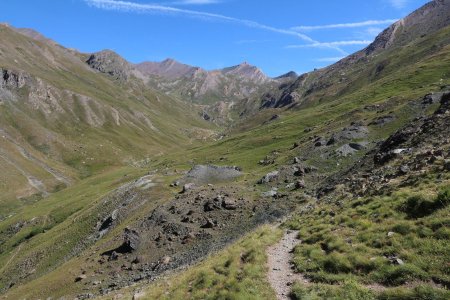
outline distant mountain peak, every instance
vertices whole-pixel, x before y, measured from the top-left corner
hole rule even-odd
[[[291,71],[287,73],[286,73],[275,78],[276,79],[281,79],[292,78],[294,79],[300,76],[296,73],[297,72]]]
[[[437,31],[449,25],[450,23],[450,0],[433,0],[392,25],[386,29],[376,37],[375,41],[366,48],[366,54],[370,54],[377,51],[389,48],[394,45],[404,45],[415,39]]]
[[[183,64],[181,63],[180,63],[174,59],[172,58],[167,58],[161,62],[161,64],[168,65]]]
[[[90,67],[99,71],[103,73],[106,73],[116,78],[116,79],[125,80],[129,77],[132,68],[130,64],[118,54],[112,50],[107,49],[94,53],[90,55],[86,62]]]
[[[257,67],[252,65],[245,61],[244,62],[238,65],[227,68],[220,70],[222,74],[228,75],[232,75],[237,76],[253,81],[257,83],[262,83],[270,80],[270,79],[267,75],[262,72],[262,70]]]

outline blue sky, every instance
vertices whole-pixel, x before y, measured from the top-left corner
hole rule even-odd
[[[402,18],[428,1],[424,0],[226,0],[21,0],[2,0],[0,12],[0,22],[6,22],[16,27],[32,28],[63,45],[84,52],[93,52],[110,48],[132,62],[159,61],[169,57],[185,63],[209,69],[215,69],[238,64],[246,61],[259,67],[270,76],[277,76],[292,70],[301,73],[329,65],[340,58],[365,47],[379,32],[397,19]]]

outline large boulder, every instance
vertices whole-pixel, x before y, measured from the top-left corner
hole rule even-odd
[[[235,200],[227,198],[226,198],[222,200],[222,207],[227,210],[235,210],[239,207],[238,206]]]
[[[115,252],[120,253],[131,253],[135,251],[139,248],[141,241],[140,237],[137,231],[127,228],[125,228],[124,233],[123,242],[121,246],[116,249],[115,248]]]

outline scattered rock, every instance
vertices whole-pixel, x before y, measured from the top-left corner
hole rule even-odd
[[[125,228],[124,233],[124,240],[122,244],[122,245],[117,248],[111,253],[110,258],[115,253],[122,253],[122,254],[126,253],[130,253],[137,250],[139,248],[140,242],[140,237],[137,231],[129,229],[130,228]]]
[[[410,171],[410,170],[409,166],[405,165],[402,165],[399,169],[399,174],[404,175],[408,174]]]
[[[112,251],[109,256],[108,259],[108,261],[113,261],[117,260],[119,256],[118,256],[117,252],[113,251]]]
[[[222,207],[227,210],[236,210],[238,207],[236,201],[227,198],[222,200]]]
[[[306,172],[304,168],[300,166],[301,167],[296,167],[294,170],[294,176],[303,176]]]
[[[335,151],[338,156],[340,156],[345,157],[350,156],[356,153],[358,151],[352,147],[348,144],[346,144],[340,147]]]
[[[388,257],[388,260],[392,263],[390,264],[397,265],[404,265],[404,261],[396,256],[390,256],[392,257]]]
[[[445,160],[444,164],[444,168],[446,171],[450,171],[450,160]]]
[[[132,300],[135,300],[144,299],[146,295],[145,292],[141,291],[139,292],[135,292],[133,296]]]
[[[201,113],[201,117],[206,121],[210,121],[211,119],[211,118],[206,111],[204,111]]]
[[[275,160],[267,156],[265,159],[259,161],[259,165],[261,165],[265,166],[270,165],[275,163]]]
[[[400,154],[408,150],[409,149],[395,149],[391,152],[394,154]]]
[[[170,183],[170,187],[177,187],[181,184],[180,183],[179,181],[177,181],[173,182],[171,185]]]
[[[75,282],[79,282],[87,278],[88,277],[84,274],[82,274],[80,275],[75,278]]]
[[[379,117],[375,119],[371,122],[370,121],[369,125],[379,126],[383,126],[394,121],[395,121],[396,117],[393,115],[389,115],[385,116]]]
[[[274,171],[267,174],[261,179],[257,182],[260,184],[266,184],[277,180],[279,176],[279,171]]]
[[[163,258],[161,262],[163,265],[166,265],[170,263],[172,259],[170,258],[172,257],[166,256],[164,257]]]
[[[278,194],[277,190],[273,189],[272,190],[262,193],[262,196],[265,197],[276,197]]]
[[[329,146],[330,146],[336,143],[337,141],[337,139],[335,135],[333,134],[327,142],[326,145]]]
[[[215,198],[211,200],[208,200],[204,205],[204,211],[207,212],[213,211],[216,210],[221,209],[222,199],[222,195],[221,197],[220,195]]]
[[[445,93],[446,92],[438,92],[436,93],[432,93],[425,95],[423,99],[422,100],[422,104],[427,105],[438,103],[441,99]]]
[[[342,128],[344,129],[340,132],[334,133],[331,137],[326,143],[328,146],[331,145],[335,144],[344,140],[349,141],[357,139],[363,139],[367,137],[369,132],[368,128],[367,127],[362,125],[362,123],[357,122],[353,122],[349,127]]]
[[[195,186],[195,184],[193,183],[188,183],[183,185],[182,193],[186,193],[187,191],[192,190]]]
[[[295,184],[295,188],[298,189],[304,189],[306,186],[304,180],[297,180]]]
[[[280,117],[280,116],[276,114],[272,116],[269,121],[273,121],[279,119]]]
[[[354,149],[358,151],[362,150],[366,148],[367,143],[363,142],[359,143],[349,143],[349,146]]]
[[[215,222],[208,218],[205,218],[205,222],[201,227],[201,228],[210,229],[215,227],[216,226],[216,222]]]
[[[395,235],[395,232],[388,232],[387,235],[389,237],[391,237]]]
[[[327,143],[327,141],[326,140],[322,138],[319,138],[314,141],[314,146],[317,147],[321,147],[326,145]]]

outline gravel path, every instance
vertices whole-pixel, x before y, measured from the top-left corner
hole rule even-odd
[[[290,299],[289,295],[290,293],[292,284],[297,281],[304,283],[308,283],[306,279],[300,274],[294,273],[291,262],[292,258],[292,251],[296,245],[300,243],[301,241],[297,239],[298,231],[287,231],[282,239],[276,244],[268,248],[267,252],[268,260],[268,279],[272,287],[276,292],[278,300]]]

